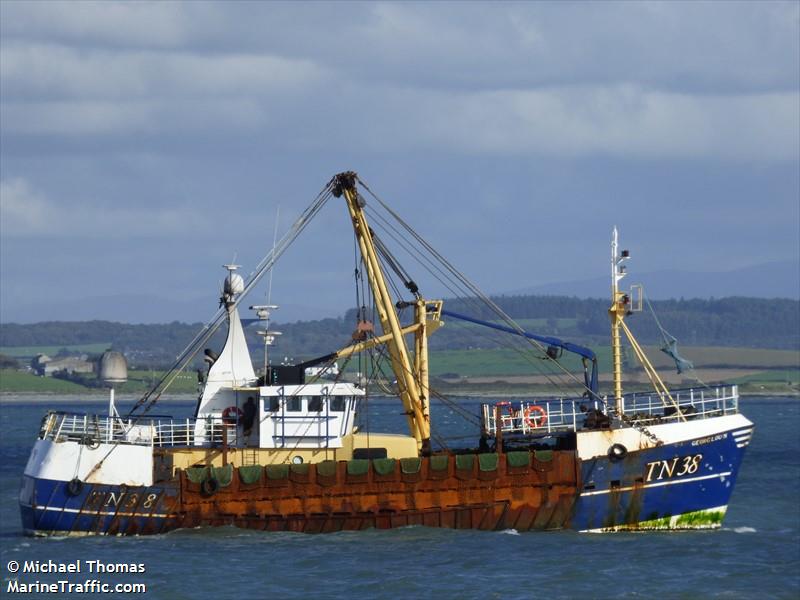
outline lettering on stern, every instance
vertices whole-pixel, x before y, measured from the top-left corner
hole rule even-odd
[[[719,440],[724,439],[728,436],[728,432],[719,434],[698,439],[692,441],[691,444],[692,446],[696,446],[708,444]]]
[[[141,499],[143,501],[140,508],[146,511],[154,510],[158,494],[154,493],[141,494],[136,492],[116,491],[92,491],[87,500],[86,507],[91,510],[100,510],[104,508],[119,509],[128,512],[134,512]]]

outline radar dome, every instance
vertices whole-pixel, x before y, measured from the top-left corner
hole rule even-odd
[[[229,294],[239,294],[243,292],[245,287],[244,280],[241,275],[235,273],[231,273],[225,281],[225,292]]]
[[[99,363],[98,378],[106,384],[123,383],[127,380],[127,361],[125,357],[122,353],[114,351],[106,351],[101,357]]]

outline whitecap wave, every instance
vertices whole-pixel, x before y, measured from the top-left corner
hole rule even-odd
[[[503,534],[512,535],[520,535],[520,534],[516,529],[510,528],[512,529],[506,529],[499,532],[499,533]]]

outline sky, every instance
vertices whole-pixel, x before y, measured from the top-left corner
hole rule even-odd
[[[197,321],[214,314],[225,263],[235,260],[246,274],[271,250],[275,222],[283,233],[337,171],[353,170],[441,253],[487,293],[498,293],[607,274],[610,232],[615,224],[634,257],[629,271],[728,271],[800,258],[800,2],[515,2],[511,3],[67,2],[2,0],[0,8],[0,322],[101,318],[132,322]],[[343,201],[333,199],[275,267],[271,301],[282,305],[277,320],[338,315],[354,302],[352,236]],[[444,293],[432,281],[422,292],[430,298]],[[266,284],[255,290],[254,304],[265,300]]]

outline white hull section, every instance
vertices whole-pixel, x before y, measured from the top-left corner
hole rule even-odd
[[[35,479],[45,479],[59,481],[67,481],[77,478],[84,482],[113,485],[144,486],[152,485],[153,454],[151,446],[100,443],[95,449],[72,441],[54,442],[50,440],[37,440],[25,468],[24,474]]]
[[[733,431],[745,445],[750,439],[753,423],[741,414],[733,414],[724,416],[647,426],[647,430],[666,445],[711,437]],[[641,431],[630,427],[620,429],[610,430],[578,431],[577,436],[577,449],[579,458],[586,460],[597,457],[606,456],[612,444],[622,444],[628,451],[632,451],[656,447],[656,443]]]

